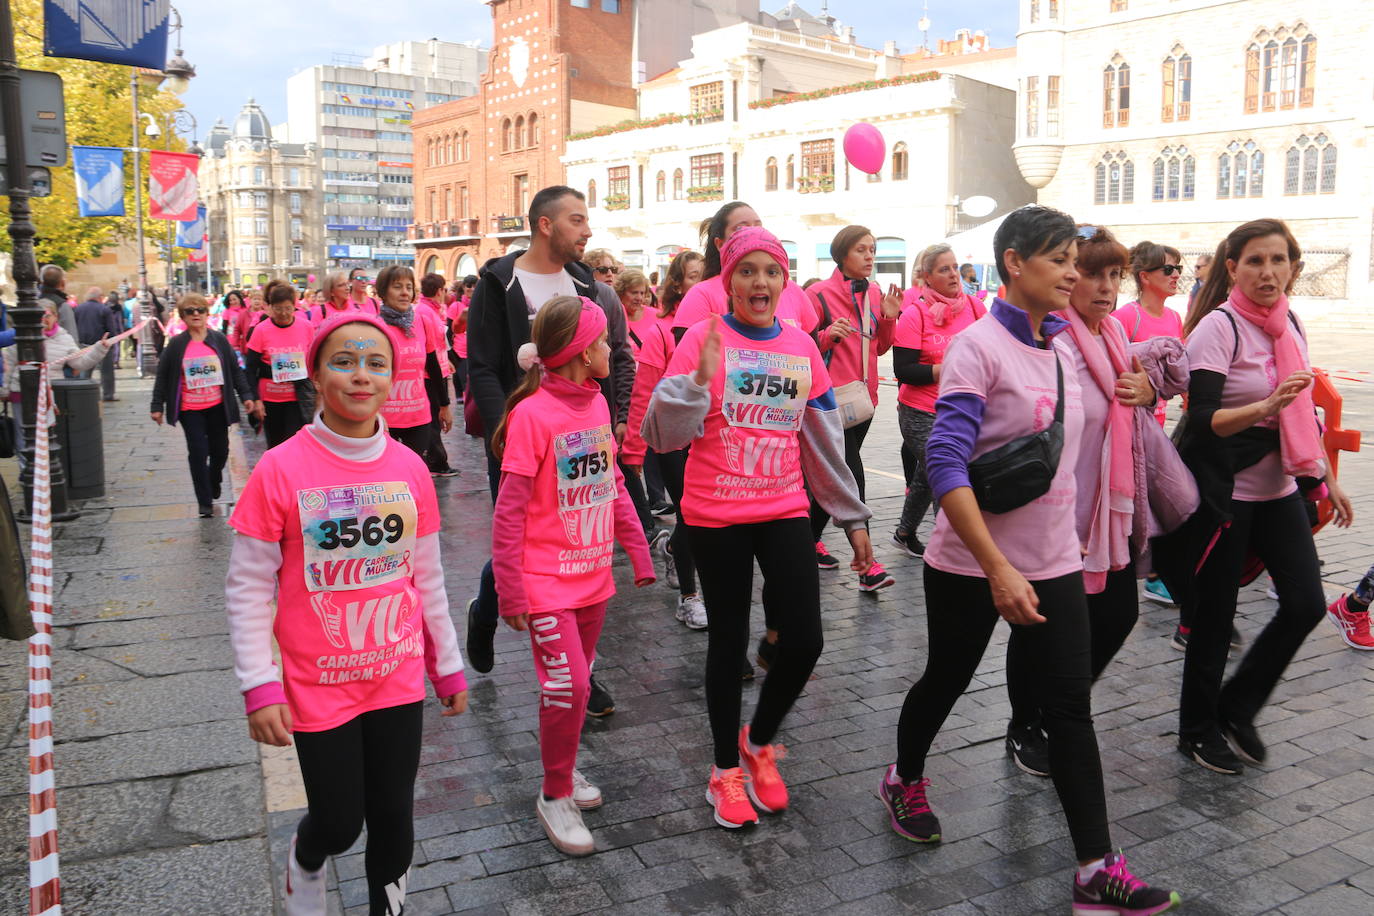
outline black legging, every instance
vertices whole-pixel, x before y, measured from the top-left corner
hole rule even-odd
[[[872,425],[872,418],[859,424],[844,430],[844,442],[845,462],[852,473],[857,484],[860,501],[865,499],[866,488],[865,475],[860,452],[866,435]],[[820,540],[826,526],[830,520],[830,515],[812,498],[810,506],[810,514],[813,542]]]
[[[1011,639],[1031,667],[1029,681],[1031,700],[1041,712],[1048,741],[1052,779],[1066,816],[1079,861],[1099,859],[1112,849],[1107,821],[1101,763],[1090,709],[1091,675],[1090,628],[1081,572],[1060,577],[1031,583],[1040,600],[1038,611],[1047,621],[1034,626],[1011,626]],[[940,571],[927,563],[923,569],[929,641],[927,668],[906,697],[899,721],[897,771],[904,780],[921,778],[930,748],[954,705],[969,685],[999,618],[987,580]]]
[[[627,491],[630,496],[646,538],[651,539],[657,528],[657,524],[651,510],[644,488],[644,482],[640,473],[636,473],[622,463],[618,462]]]
[[[1232,501],[1233,522],[1222,532],[1196,577],[1197,606],[1192,611],[1192,629],[1186,650],[1180,706],[1180,736],[1195,741],[1219,737],[1221,718],[1242,725],[1251,725],[1301,644],[1326,613],[1317,555],[1305,506],[1298,492],[1267,502]],[[1226,685],[1222,687],[1240,579],[1245,562],[1251,550],[1265,564],[1279,596],[1279,609],[1250,647]]]
[[[303,427],[304,421],[300,404],[295,400],[287,402],[262,401],[264,408],[263,426],[268,448],[272,448],[290,439]]]
[[[1094,684],[1122,646],[1137,622],[1139,597],[1134,568],[1129,567],[1108,573],[1104,590],[1095,594],[1086,594],[1091,645],[1091,673]],[[1027,658],[1025,641],[1014,641],[1008,647],[1006,663],[1007,689],[1012,710],[1011,725],[1021,727],[1040,724],[1041,716],[1033,701],[1034,691],[1035,667],[1032,660]]]
[[[684,596],[697,594],[695,565],[687,531],[681,508],[685,467],[688,452],[686,448],[662,454],[655,453],[662,473],[664,485],[676,508],[676,523],[669,542],[669,548],[677,568],[680,594]]]
[[[203,506],[211,505],[218,489],[227,460],[228,452],[228,426],[224,404],[218,404],[206,409],[179,411],[178,420],[186,440],[190,473],[198,505]]]
[[[422,425],[402,428],[390,427],[388,431],[392,438],[408,447],[423,459],[425,459],[430,443],[432,434],[430,425],[427,423]]]
[[[819,581],[809,523],[805,517],[715,528],[687,526],[709,620],[705,687],[717,768],[726,769],[739,766],[737,741],[741,716],[740,660],[748,648],[752,589],[755,558],[766,584],[764,601],[782,621],[776,655],[761,689],[751,725],[751,738],[756,744],[772,743],[782,720],[803,689],[819,657],[823,644],[819,604]]]
[[[353,845],[365,823],[367,830],[365,866],[369,890],[370,916],[399,913],[405,893],[394,884],[406,874],[412,859],[414,786],[421,748],[422,702],[368,711],[331,730],[293,733],[309,809],[297,827],[296,859],[305,870],[318,871],[328,856],[343,853]],[[397,905],[388,910],[388,892]]]

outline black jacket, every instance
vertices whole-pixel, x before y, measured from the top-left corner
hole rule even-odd
[[[175,425],[180,413],[182,361],[190,339],[189,331],[184,331],[170,340],[159,358],[149,413],[163,413],[167,424]],[[237,355],[224,334],[208,329],[205,343],[217,353],[227,383],[221,400],[228,424],[234,424],[240,421],[238,401],[254,400],[256,396],[239,364]]]
[[[522,250],[489,260],[481,269],[468,312],[468,384],[489,438],[504,417],[506,399],[523,375],[516,358],[519,347],[530,340],[530,324],[526,299],[513,270]],[[599,382],[616,423],[627,422],[636,364],[627,341],[627,325],[623,307],[612,288],[594,280],[590,267],[574,260],[565,266],[579,295],[595,300],[607,314],[608,339],[611,349],[611,374]]]

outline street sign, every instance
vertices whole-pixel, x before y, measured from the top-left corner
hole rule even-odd
[[[61,166],[66,165],[67,149],[62,79],[58,74],[42,71],[20,70],[20,107],[23,120],[26,165],[38,167]],[[0,166],[7,162],[5,139],[0,135]]]
[[[49,169],[44,167],[30,167],[28,173],[30,193],[30,198],[49,197],[52,192],[51,173]],[[0,167],[0,196],[8,196],[8,189],[6,171]]]

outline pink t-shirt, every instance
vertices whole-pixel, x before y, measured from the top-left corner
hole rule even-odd
[[[308,369],[305,364],[305,358],[314,333],[314,326],[298,317],[288,327],[280,327],[270,319],[260,322],[251,332],[247,350],[261,353],[270,375],[259,384],[262,400],[275,403],[294,402],[297,398],[293,382],[308,377]]]
[[[223,399],[224,369],[215,350],[203,342],[191,339],[183,355],[180,400],[180,410],[204,410],[221,404]]]
[[[353,307],[373,315],[380,315],[380,304],[379,300],[371,296],[367,296],[362,300],[355,300],[350,297],[349,302]]]
[[[1222,311],[1231,311],[1221,307],[1203,317],[1186,340],[1190,370],[1208,370],[1226,375],[1221,397],[1221,408],[1242,407],[1267,398],[1279,384],[1273,342],[1265,332],[1244,318],[1234,314],[1236,331]],[[1288,495],[1296,489],[1296,480],[1283,472],[1280,449],[1276,448],[1256,464],[1237,473],[1234,479],[1233,498],[1240,501],[1255,502],[1277,499]],[[1306,342],[1302,334],[1297,335],[1305,366],[1309,360]],[[1274,429],[1278,426],[1277,417],[1261,419],[1257,426]]]
[[[230,525],[243,535],[280,544],[283,562],[277,574],[277,608],[273,630],[281,652],[284,686],[296,731],[321,731],[335,727],[367,711],[414,702],[425,698],[422,606],[412,566],[417,540],[438,531],[440,520],[433,484],[421,459],[405,446],[389,439],[381,457],[368,463],[342,459],[318,443],[308,427],[260,458],[231,516]]]
[[[729,311],[728,300],[722,279],[719,276],[696,283],[686,294],[675,312],[672,327],[686,329],[713,314],[724,315]],[[814,331],[819,319],[813,304],[801,287],[789,280],[785,284],[774,316],[780,323],[798,328],[809,334]]]
[[[442,319],[442,309],[436,302],[421,296],[416,302],[417,312],[426,323],[430,339],[436,341],[437,361],[440,367],[442,378],[446,379],[453,374],[453,366],[447,357],[448,343],[447,323]]]
[[[704,434],[692,442],[685,474],[682,510],[686,523],[704,527],[720,527],[807,516],[808,498],[804,490],[800,460],[799,432],[808,402],[831,390],[830,378],[814,341],[807,333],[789,325],[776,325],[780,333],[770,340],[754,340],[722,321],[718,325],[722,345],[721,364],[711,383],[711,404],[704,422]],[[699,323],[688,330],[677,347],[665,375],[672,376],[694,373],[709,324]]]
[[[523,564],[527,597],[534,612],[589,606],[609,599],[615,592],[612,574],[617,488],[616,445],[605,398],[591,397],[579,408],[540,389],[509,411],[502,471],[534,479],[533,497],[528,505]]]
[[[452,333],[453,347],[455,353],[458,357],[466,359],[468,355],[467,340],[467,329],[457,333]],[[451,328],[454,322],[465,313],[468,307],[468,301],[463,299],[453,301],[448,307],[447,317]]]
[[[637,362],[640,358],[640,351],[651,334],[660,322],[657,312],[653,308],[646,307],[640,310],[640,317],[636,320],[630,320],[627,312],[626,318],[627,324],[627,340]]]
[[[310,308],[307,314],[312,325],[317,328],[326,320],[336,314],[349,311],[355,311],[366,314],[376,314],[375,312],[359,305],[350,299],[342,308],[335,306],[332,300],[328,300],[316,304]]]
[[[380,411],[388,426],[393,429],[404,429],[429,424],[429,400],[424,384],[427,353],[435,351],[434,335],[430,325],[420,313],[412,322],[411,331],[413,336],[409,337],[399,328],[388,325],[387,329],[392,341],[394,353],[391,393]]]
[[[1082,570],[1082,556],[1076,529],[1076,501],[1075,470],[1083,427],[1081,389],[1066,342],[1058,339],[1051,350],[1029,346],[1017,340],[997,319],[974,321],[948,345],[941,373],[940,396],[966,392],[985,400],[986,409],[973,454],[974,459],[1017,438],[1045,429],[1053,420],[1057,392],[1055,359],[1063,365],[1065,441],[1058,468],[1049,492],[1026,505],[1002,514],[981,513],[994,541],[1010,563],[1028,579],[1039,582]],[[975,558],[948,523],[948,513],[938,513],[935,530],[925,554],[925,563],[946,572],[982,578],[986,576]]]
[[[1134,343],[1148,340],[1157,337],[1169,337],[1182,340],[1183,336],[1182,321],[1178,313],[1165,306],[1159,318],[1151,316],[1136,300],[1114,311],[1113,315],[1123,326],[1130,342]],[[1162,427],[1166,421],[1166,399],[1159,399],[1155,409],[1155,417]]]
[[[894,346],[920,351],[920,363],[924,365],[937,365],[942,364],[947,347],[957,334],[975,322],[978,316],[972,306],[967,305],[942,327],[936,326],[924,300],[910,295],[915,289],[906,291],[912,303],[905,308],[897,323]],[[898,395],[899,403],[933,414],[939,393],[938,383],[925,385],[900,384]]]

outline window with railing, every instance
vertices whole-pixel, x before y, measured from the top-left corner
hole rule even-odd
[[[1133,203],[1135,178],[1133,161],[1129,159],[1124,151],[1107,152],[1094,168],[1094,204],[1126,204]]]
[[[765,191],[774,191],[778,190],[778,163],[776,157],[769,157],[766,162],[764,179]]]
[[[719,121],[723,119],[724,81],[715,81],[689,87],[690,101],[690,115],[693,120],[699,122]]]
[[[1286,153],[1284,195],[1306,195],[1334,193],[1336,182],[1337,148],[1323,132],[1313,137],[1299,136]]]
[[[1165,58],[1162,65],[1162,106],[1161,117],[1164,122],[1185,121],[1190,119],[1191,97],[1191,57],[1177,46],[1169,57]]]
[[[1217,198],[1222,199],[1262,197],[1264,174],[1264,154],[1252,139],[1243,143],[1232,140],[1218,158]]]
[[[1039,136],[1039,76],[1027,76],[1024,81],[1025,115],[1025,137],[1032,138]]]
[[[1130,66],[1118,56],[1103,69],[1103,127],[1108,128],[1115,126],[1125,126],[1129,125],[1130,105]]]
[[[688,189],[688,199],[694,201],[719,200],[724,198],[724,153],[714,153],[694,156],[690,160],[690,185]]]
[[[520,173],[512,176],[512,197],[513,213],[518,214],[525,214],[529,211],[530,197],[530,179],[528,173]]]
[[[630,166],[620,166],[607,169],[607,188],[604,200],[604,205],[607,210],[617,210],[628,209],[630,202]]]
[[[835,177],[834,140],[828,138],[822,140],[806,141],[801,144],[801,172],[799,190],[806,192],[833,191]]]
[[[459,207],[458,216],[461,220],[470,218],[470,209],[469,205],[470,201],[468,187],[466,184],[459,187]]]
[[[1056,75],[1047,76],[1046,89],[1046,136],[1051,137],[1060,137],[1060,115],[1061,77]]]
[[[1306,107],[1314,105],[1316,74],[1317,39],[1300,23],[1292,29],[1282,28],[1272,33],[1265,30],[1258,31],[1246,49],[1244,111],[1250,113]]]
[[[1193,200],[1195,196],[1196,167],[1194,158],[1185,146],[1180,145],[1176,147],[1165,147],[1155,159],[1152,187],[1152,201],[1169,201]]]

